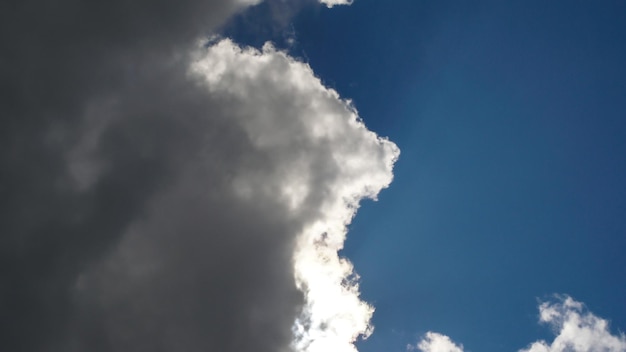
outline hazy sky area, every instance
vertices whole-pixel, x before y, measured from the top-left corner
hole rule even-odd
[[[0,351],[49,352],[516,352],[626,352],[626,87],[626,3],[614,1],[234,0],[117,0],[88,4],[65,0],[53,2],[22,0],[0,4],[0,233]]]

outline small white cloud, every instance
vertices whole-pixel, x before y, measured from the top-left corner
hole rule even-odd
[[[517,352],[626,352],[626,336],[622,333],[616,335],[611,333],[607,320],[598,317],[586,310],[584,304],[566,296],[557,296],[555,301],[542,303],[539,307],[539,322],[550,325],[556,335],[555,339],[550,343],[542,340],[531,343],[526,349],[522,349]],[[418,349],[423,352],[463,352],[463,345],[457,345],[447,336],[429,331],[422,340],[415,346],[409,345],[407,349],[412,350]]]
[[[574,300],[568,296],[562,296],[555,302],[545,302],[540,305],[540,322],[548,324],[558,334],[551,343],[542,340],[532,343],[528,348],[520,350],[520,352],[564,352],[568,351],[577,352],[621,352],[626,351],[626,338],[623,334],[615,335],[610,332],[607,320],[600,318],[587,311],[582,303]]]
[[[425,336],[416,346],[420,351],[425,352],[463,352],[463,346],[455,344],[449,337],[438,333],[432,332],[427,332]],[[416,348],[410,345],[409,348],[410,350],[414,350]]]
[[[354,0],[320,0],[320,2],[324,4],[328,7],[331,8],[336,5],[351,5],[353,1]]]

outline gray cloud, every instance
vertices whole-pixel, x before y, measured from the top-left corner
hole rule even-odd
[[[195,129],[169,118],[174,111],[191,124],[212,103],[200,104],[198,92],[183,74],[184,51],[201,29],[214,27],[238,7],[230,1],[198,2],[185,0],[173,7],[171,2],[135,2],[117,1],[88,5],[72,1],[54,2],[10,1],[3,3],[1,11],[0,102],[3,117],[0,131],[2,171],[1,182],[1,249],[3,285],[0,290],[3,327],[0,333],[2,350],[40,350],[44,344],[51,351],[56,339],[61,344],[72,314],[71,287],[79,274],[104,256],[117,243],[126,227],[139,216],[153,195],[175,178],[177,159],[200,142],[198,136],[182,137]]]
[[[2,315],[0,350],[15,351],[278,351],[293,349],[293,322],[325,299],[312,299],[312,283],[293,264],[321,270],[319,247],[325,252],[322,262],[339,263],[340,271],[315,281],[337,286],[363,314],[353,330],[341,332],[341,343],[348,345],[367,329],[372,310],[358,300],[358,287],[341,279],[352,275],[350,264],[336,256],[345,236],[346,226],[363,196],[373,197],[391,181],[391,167],[397,156],[396,147],[365,129],[351,106],[320,84],[308,67],[275,50],[255,54],[234,50],[236,60],[223,61],[218,50],[198,48],[198,41],[246,4],[242,1],[114,1],[87,5],[69,0],[54,3],[18,1],[0,4],[0,107],[3,118],[0,133],[1,182],[0,305]],[[191,68],[212,60],[223,66],[200,72]],[[334,318],[316,314],[307,318],[325,324]],[[330,242],[311,247],[309,241],[321,236]],[[312,327],[329,337],[329,328]],[[225,73],[215,81],[215,72]]]

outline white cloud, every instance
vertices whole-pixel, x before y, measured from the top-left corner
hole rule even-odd
[[[210,93],[237,102],[230,111],[233,118],[238,120],[257,149],[267,153],[277,167],[268,174],[250,172],[233,177],[233,186],[240,197],[247,199],[257,199],[259,192],[272,192],[289,208],[293,216],[302,221],[302,229],[298,237],[295,259],[295,277],[298,287],[305,293],[306,305],[294,328],[296,350],[309,352],[328,351],[356,351],[352,343],[360,336],[366,336],[373,330],[369,323],[374,308],[360,300],[356,275],[350,262],[338,256],[346,235],[346,226],[355,214],[359,201],[365,197],[374,198],[381,189],[388,186],[392,178],[392,167],[399,153],[395,145],[367,130],[349,101],[342,100],[334,90],[324,87],[309,67],[266,44],[262,51],[240,48],[229,40],[224,40],[207,49],[193,67],[193,72],[205,77]]]
[[[558,296],[554,302],[544,302],[539,306],[540,322],[548,325],[552,328],[556,335],[555,339],[550,343],[542,340],[534,342],[524,349],[518,350],[520,352],[626,352],[626,336],[622,333],[616,335],[611,333],[607,321],[594,315],[586,310],[583,303],[576,301],[568,296]],[[457,345],[447,336],[429,331],[416,347],[425,352],[463,352],[463,347]],[[409,345],[409,349],[416,348]]]
[[[328,7],[330,8],[336,5],[351,5],[353,1],[354,0],[319,0],[320,2],[324,4]]]
[[[425,336],[417,345],[418,349],[423,352],[463,352],[463,347],[455,344],[449,337],[438,333],[432,332],[428,332]],[[409,345],[409,349],[413,349],[415,348]]]
[[[568,351],[581,352],[617,352],[626,351],[626,338],[623,334],[615,335],[610,332],[608,322],[604,319],[598,317],[587,311],[582,303],[574,300],[570,296],[559,297],[556,302],[544,302],[539,307],[541,323],[549,324],[557,335],[551,343],[542,340],[532,343],[528,348],[520,350],[520,352],[564,352]]]

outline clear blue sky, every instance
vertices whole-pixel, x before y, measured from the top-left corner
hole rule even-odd
[[[295,33],[296,43],[289,51],[307,61],[326,84],[353,100],[367,126],[397,143],[402,152],[391,188],[382,192],[379,203],[366,202],[353,222],[344,254],[352,260],[361,276],[363,297],[376,305],[374,336],[359,345],[362,352],[402,351],[428,330],[446,333],[471,351],[514,351],[539,338],[550,338],[549,328],[537,325],[537,301],[555,293],[565,293],[583,302],[597,315],[610,319],[614,331],[626,329],[626,127],[626,3],[621,1],[484,1],[356,0],[352,6],[335,8],[305,7],[292,19],[287,31],[259,30],[264,24],[239,19],[225,31],[240,42],[258,45],[268,39],[285,48],[285,37]],[[267,6],[255,10],[267,13]]]

